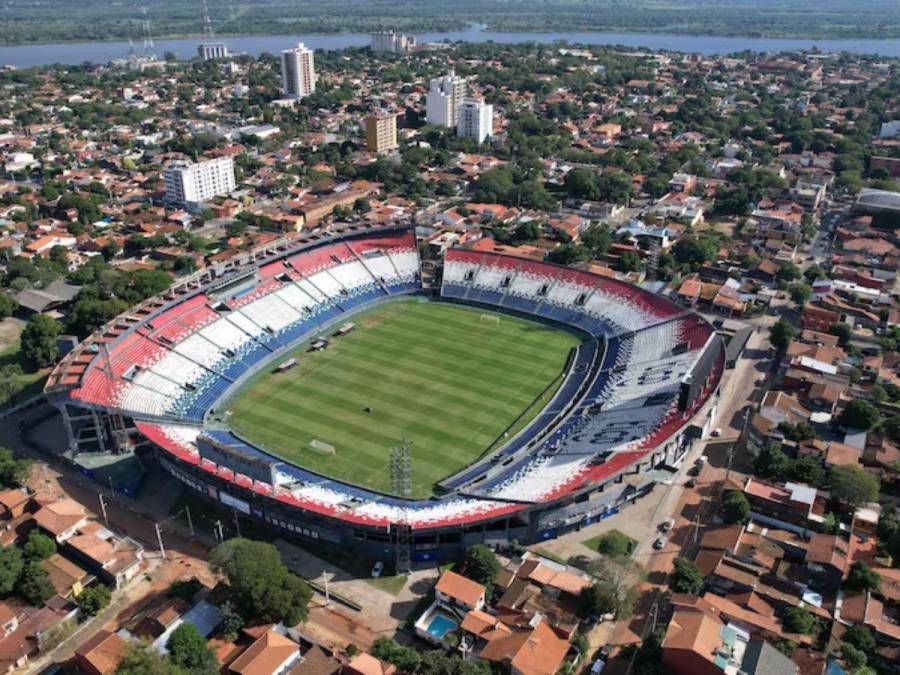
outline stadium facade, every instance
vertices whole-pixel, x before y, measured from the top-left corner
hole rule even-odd
[[[608,278],[550,264],[460,249],[447,252],[440,279],[423,272],[414,235],[409,228],[352,226],[337,234],[286,239],[198,274],[121,315],[66,355],[49,378],[45,393],[63,416],[71,453],[111,452],[149,441],[167,472],[208,498],[295,536],[389,559],[404,549],[415,563],[454,556],[473,543],[531,542],[549,539],[607,516],[654,487],[651,468],[679,463],[693,441],[708,432],[716,407],[725,354],[721,339],[702,317],[643,289]],[[487,456],[440,483],[431,499],[406,499],[316,474],[244,441],[227,428],[226,417],[216,406],[261,369],[272,367],[303,342],[345,323],[350,316],[395,298],[425,293],[453,302],[474,305],[568,327],[584,333],[584,341],[573,351],[554,397],[530,423]]]

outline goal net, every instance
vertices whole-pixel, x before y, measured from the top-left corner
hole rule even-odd
[[[494,314],[479,314],[479,322],[485,322],[489,323],[493,325],[500,325],[500,317]]]
[[[332,445],[318,439],[314,439],[308,444],[312,449],[322,454],[326,454],[335,455],[335,447]]]

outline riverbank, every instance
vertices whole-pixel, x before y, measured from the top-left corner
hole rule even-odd
[[[472,42],[520,43],[529,41],[551,43],[560,41],[591,46],[620,46],[624,48],[699,53],[711,56],[745,51],[774,53],[817,49],[826,52],[845,52],[900,58],[900,38],[888,40],[820,40],[688,35],[655,33],[557,32],[497,32],[475,29],[461,31],[418,34],[419,42],[461,41]],[[104,41],[98,42],[65,43],[0,47],[0,64],[22,68],[55,64],[103,63],[127,57],[132,46],[128,41]],[[301,41],[314,49],[325,50],[368,46],[371,38],[367,33],[311,34],[288,35],[248,35],[219,37],[215,39],[225,42],[233,53],[245,53],[256,56],[264,52],[276,53]],[[183,59],[195,57],[200,37],[189,37],[169,40],[156,40],[152,48],[146,50],[138,43],[137,53],[154,53],[160,57],[168,51]]]

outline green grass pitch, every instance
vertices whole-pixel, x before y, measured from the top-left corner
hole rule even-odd
[[[437,302],[400,301],[376,308],[356,318],[356,331],[334,339],[325,351],[310,353],[297,349],[298,366],[280,375],[267,370],[242,388],[225,406],[230,413],[229,425],[238,433],[292,463],[329,476],[386,492],[390,489],[388,462],[390,449],[405,440],[412,441],[413,494],[418,497],[432,495],[434,484],[478,459],[512,423],[515,431],[538,413],[556,389],[570,349],[580,342],[577,336],[543,324],[473,308]],[[335,446],[334,454],[324,453],[309,446],[314,439]]]

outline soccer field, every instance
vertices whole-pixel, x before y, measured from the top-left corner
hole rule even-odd
[[[267,371],[243,387],[225,407],[231,412],[230,425],[239,434],[291,462],[322,474],[386,492],[390,490],[388,461],[391,448],[408,439],[412,444],[413,494],[418,497],[432,495],[434,484],[473,462],[514,422],[517,428],[536,414],[556,389],[570,349],[580,343],[577,336],[543,324],[473,308],[436,302],[402,301],[379,307],[355,319],[356,331],[334,339],[325,351],[310,353],[297,349],[298,366],[280,375]],[[334,454],[311,447],[313,440],[333,446]]]

